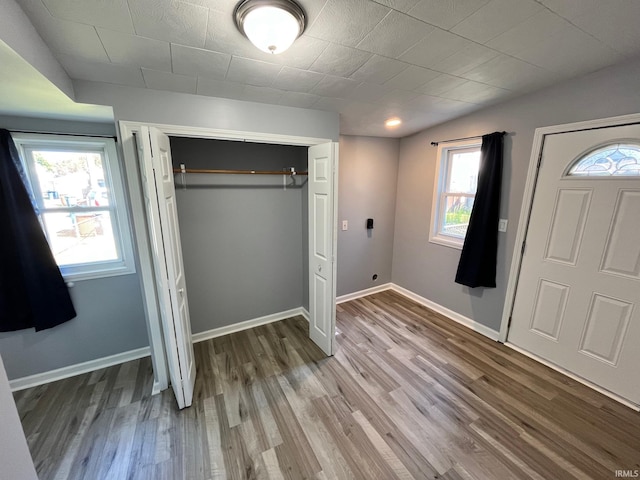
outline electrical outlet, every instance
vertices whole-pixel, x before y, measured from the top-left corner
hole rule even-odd
[[[499,219],[498,230],[500,232],[506,232],[507,230],[508,219]]]
[[[342,223],[342,231],[347,231],[348,229],[348,220],[343,220]]]

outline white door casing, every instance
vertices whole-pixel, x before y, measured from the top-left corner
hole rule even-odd
[[[338,149],[337,143],[327,143],[310,147],[308,159],[309,217],[309,313],[310,317],[309,328],[309,337],[328,355],[335,353],[336,289],[336,269],[335,258],[337,239],[337,202],[336,198]]]
[[[155,188],[148,192],[147,214],[152,246],[158,298],[160,306],[167,358],[172,386],[179,408],[189,407],[192,402],[196,371],[193,347],[191,339],[191,330],[176,205],[169,137],[156,128],[142,126],[140,133],[143,156],[143,174],[147,182],[147,189],[151,190],[150,181]]]
[[[618,141],[640,143],[640,124],[559,133],[545,136],[536,186],[517,285],[508,337],[510,343],[579,376],[636,405],[640,405],[640,377],[636,366],[640,364],[640,186],[639,177],[566,177],[567,169],[578,159],[598,146]]]

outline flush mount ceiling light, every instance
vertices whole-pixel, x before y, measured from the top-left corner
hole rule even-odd
[[[235,12],[235,21],[238,28],[256,47],[267,53],[278,54],[287,50],[305,29],[305,14],[301,7],[292,0],[244,0],[237,5]]]
[[[385,124],[387,127],[392,128],[399,126],[402,122],[401,119],[397,118],[391,118],[386,121]]]

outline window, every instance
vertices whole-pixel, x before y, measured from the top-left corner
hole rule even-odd
[[[481,139],[470,142],[452,142],[438,146],[438,165],[436,174],[432,212],[432,220],[429,239],[432,242],[456,248],[462,248],[467,230],[476,192],[480,159]]]
[[[599,148],[581,157],[572,165],[566,176],[603,176],[607,177],[616,176],[640,176],[640,145],[628,144],[612,144]]]
[[[36,204],[39,218],[55,259],[64,277],[69,280],[91,279],[135,272],[130,230],[122,179],[114,141],[107,138],[76,137],[55,135],[12,134],[25,167]]]

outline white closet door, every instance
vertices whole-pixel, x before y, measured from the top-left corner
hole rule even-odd
[[[336,223],[337,211],[336,188],[338,153],[338,143],[328,143],[310,147],[308,160],[309,210],[309,283],[310,287],[309,306],[310,314],[309,337],[328,355],[334,354],[336,310],[335,306],[336,288],[336,267],[335,260],[337,233]]]
[[[176,205],[169,137],[154,127],[141,127],[141,137],[149,198],[149,221],[153,244],[157,289],[161,311],[167,357],[172,385],[179,408],[189,407],[192,403],[196,372],[193,347],[191,339],[191,329]]]

